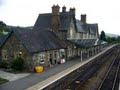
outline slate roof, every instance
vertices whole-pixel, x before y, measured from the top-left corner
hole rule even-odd
[[[90,34],[94,34],[98,33],[98,24],[93,24],[83,23],[79,20],[76,19],[77,32],[80,32],[85,33],[90,32]]]
[[[99,45],[106,44],[102,42],[105,42],[99,39],[77,39],[75,40],[70,40],[70,41],[80,47],[87,47],[85,48],[90,47],[91,47]]]
[[[9,33],[15,33],[20,40],[21,42],[30,53],[41,52],[51,50],[62,49],[66,48],[65,44],[63,44],[60,40],[52,31],[48,30],[26,30],[18,28],[17,30],[14,30]]]
[[[94,46],[96,39],[77,39],[79,40],[74,40],[75,43],[82,47],[90,47]]]
[[[97,45],[106,44],[107,44],[107,42],[99,39],[98,38]]]
[[[89,29],[91,34],[95,34],[98,33],[98,24],[87,24],[88,28]]]
[[[76,20],[77,32],[80,32],[85,33],[86,31],[84,25],[80,20]]]
[[[45,14],[39,14],[39,15],[33,28],[34,29],[39,30],[37,29],[42,29],[40,30],[45,29],[50,29],[51,25],[50,27],[51,23],[52,14],[51,13],[47,13]],[[70,26],[71,18],[72,16],[73,18],[73,13],[71,12],[63,12],[65,13],[61,12],[60,15],[60,29],[58,30],[68,30],[69,26]]]
[[[92,34],[96,34],[96,31],[98,34],[98,24],[93,24],[83,23],[79,20],[75,19],[75,17],[72,12],[61,12],[60,15],[60,29],[58,30],[68,30],[70,25],[71,20],[73,17],[75,25],[77,32],[84,33],[90,32]],[[38,29],[43,30],[43,29],[50,30],[51,24],[52,13],[48,13],[44,14],[39,14],[39,15],[33,28],[33,29],[38,30]]]
[[[0,46],[1,46],[7,36],[8,35],[0,35]]]

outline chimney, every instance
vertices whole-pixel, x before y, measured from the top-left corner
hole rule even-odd
[[[59,10],[60,8],[57,3],[56,7],[54,4],[52,7],[52,14],[55,15],[59,15],[60,14]]]
[[[86,23],[86,16],[88,15],[84,14],[81,14],[81,22]]]
[[[64,5],[62,8],[62,12],[66,12],[66,7]]]
[[[75,16],[75,10],[77,9],[73,8],[71,8],[70,7],[69,12],[72,12]]]
[[[52,8],[52,12],[51,23],[51,27],[52,31],[56,32],[57,31],[59,30],[60,24],[60,15],[59,17],[60,13],[59,11],[60,7],[57,5],[53,5]]]

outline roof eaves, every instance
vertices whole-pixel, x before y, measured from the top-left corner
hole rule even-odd
[[[22,41],[18,35],[18,32],[14,30],[15,31],[13,31],[19,40],[20,40],[22,44],[26,49],[29,53],[33,52],[29,50],[24,43],[23,41],[22,43]]]
[[[14,32],[12,31],[10,31],[6,37],[2,42],[0,46],[1,48],[5,42],[9,37],[11,34],[12,33]]]

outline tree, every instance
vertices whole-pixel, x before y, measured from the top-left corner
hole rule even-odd
[[[6,24],[2,21],[0,21],[0,35],[3,35],[3,32],[9,32],[9,31]]]
[[[0,27],[5,27],[7,25],[2,21],[0,21]]]
[[[106,41],[106,36],[104,31],[101,31],[100,38],[100,40],[102,40]]]
[[[120,43],[120,37],[119,35],[116,39],[117,43]]]
[[[117,38],[115,37],[107,37],[106,41],[109,43],[117,43]]]

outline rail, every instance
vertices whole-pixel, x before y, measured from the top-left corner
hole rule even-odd
[[[84,71],[86,72],[83,72],[82,76],[81,74],[78,76],[73,78],[75,78],[75,79],[67,84],[65,84],[67,85],[60,90],[63,90],[70,89],[71,90],[75,90],[79,89],[77,88],[81,86],[79,85],[83,85],[81,84],[84,83],[95,71],[96,73],[96,71],[102,63],[104,63],[106,60],[111,58],[111,55],[113,58],[112,53],[114,55],[111,51],[110,49],[110,51],[106,53],[106,54],[101,57],[97,58],[97,60],[93,63],[94,64],[90,66],[92,67],[88,67],[88,69]],[[114,49],[114,52],[116,52],[116,49]],[[107,56],[107,57],[106,58],[106,56]],[[116,57],[117,57],[117,56],[116,55]]]
[[[120,62],[118,57],[120,56],[119,55],[114,60],[109,68],[109,69],[105,76],[102,82],[99,87],[98,90],[106,90],[107,89],[108,90],[108,87],[109,89],[114,90],[115,84],[116,83],[117,77],[118,76],[119,66],[120,66]],[[110,86],[108,84],[111,84],[111,82],[113,82],[113,85],[110,85]],[[118,64],[117,67],[116,67],[116,62],[118,62]],[[115,73],[115,72],[117,72]],[[115,78],[113,79],[113,78]],[[116,68],[115,67],[116,67]],[[116,71],[115,70],[116,70]],[[113,74],[113,75],[112,75]]]

